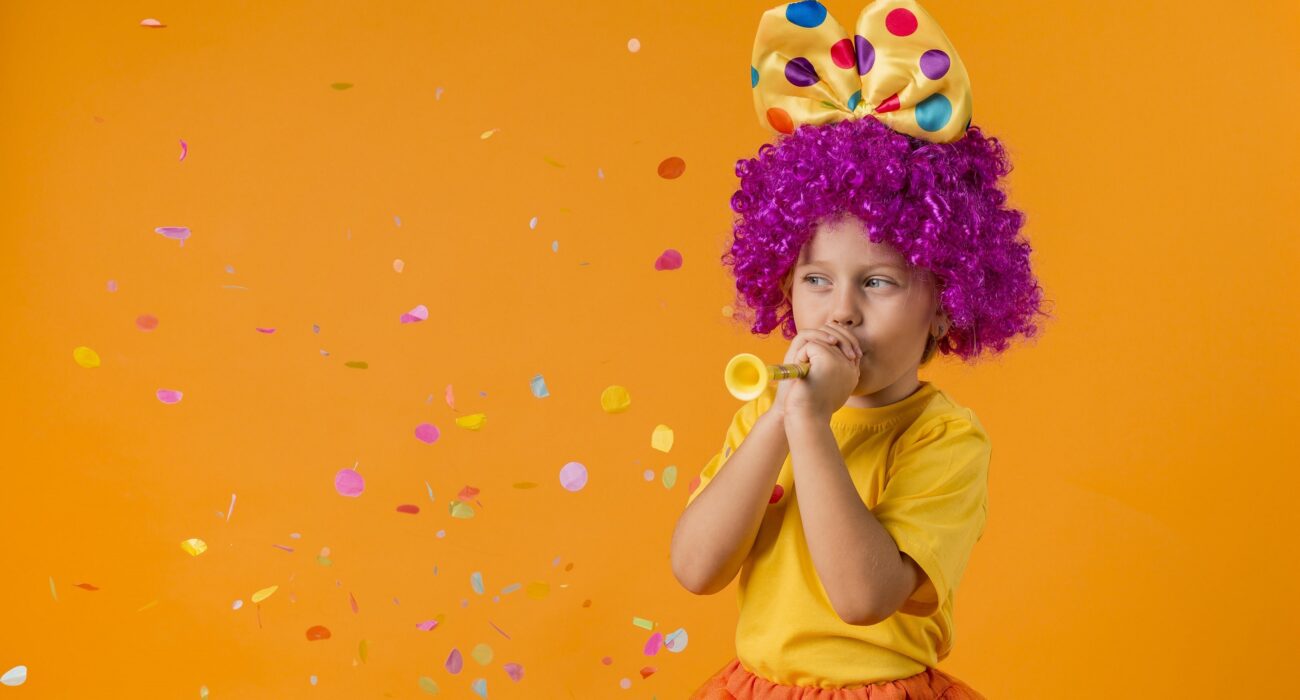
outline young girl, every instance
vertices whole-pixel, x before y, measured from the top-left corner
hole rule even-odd
[[[1030,246],[1016,237],[1025,220],[998,187],[1011,166],[999,141],[970,126],[971,94],[965,67],[939,26],[914,0],[878,0],[864,9],[850,37],[818,2],[810,0],[778,6],[762,15],[750,76],[760,122],[781,134],[736,167],[741,186],[731,200],[737,219],[731,249],[723,258],[736,278],[738,307],[754,333],[766,335],[778,325],[791,343],[782,362],[810,364],[808,377],[777,382],[735,413],[722,446],[694,484],[671,541],[674,576],[691,592],[712,595],[740,575],[736,656],[695,692],[694,700],[982,699],[977,691],[935,667],[952,649],[954,594],[987,518],[990,440],[974,413],[916,374],[938,351],[970,360],[985,350],[1001,354],[1015,335],[1034,336],[1043,296],[1029,265]]]

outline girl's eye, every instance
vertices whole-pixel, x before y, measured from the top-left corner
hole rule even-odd
[[[826,278],[816,275],[809,275],[805,277],[805,281],[810,282],[810,283],[814,280],[822,280]],[[875,278],[871,278],[866,282],[869,283],[875,281],[881,282],[885,284],[893,284],[886,279],[877,277]],[[813,286],[819,286],[814,284]]]

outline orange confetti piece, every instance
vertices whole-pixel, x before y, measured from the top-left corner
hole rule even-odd
[[[331,633],[329,629],[323,626],[316,625],[311,627],[306,630],[306,637],[308,641],[317,641],[331,638]]]

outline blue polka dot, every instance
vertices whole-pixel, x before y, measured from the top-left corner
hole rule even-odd
[[[848,100],[848,107],[849,111],[855,111],[862,98],[861,90],[854,93]]]
[[[952,115],[952,105],[948,98],[940,93],[935,93],[917,104],[915,108],[916,121],[923,130],[931,132],[939,131],[948,123]]]
[[[759,74],[757,70],[751,65],[751,88],[756,87],[759,81]]]
[[[822,24],[827,15],[827,8],[815,0],[804,0],[800,2],[789,3],[786,9],[786,19],[797,26],[808,28],[815,28]]]

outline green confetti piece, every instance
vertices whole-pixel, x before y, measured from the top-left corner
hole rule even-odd
[[[421,690],[429,694],[435,695],[439,693],[439,687],[435,681],[430,678],[421,676],[418,681],[418,685]]]
[[[633,624],[638,627],[648,630],[652,630],[655,624],[651,621],[643,618],[637,617],[633,617]]]

